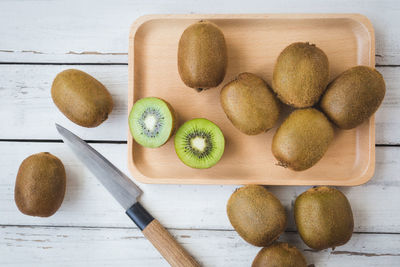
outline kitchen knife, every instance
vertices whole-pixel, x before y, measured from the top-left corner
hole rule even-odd
[[[56,124],[56,128],[62,137],[63,141],[71,148],[74,153],[98,179],[121,205],[125,209],[126,213],[138,227],[144,235],[168,262],[172,266],[187,267],[196,266],[200,266],[189,254],[170,234],[157,220],[152,217],[138,201],[138,199],[143,192],[137,185],[116,167],[98,152],[77,136],[60,125]]]

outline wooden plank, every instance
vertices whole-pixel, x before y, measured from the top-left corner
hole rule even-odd
[[[376,113],[376,117],[375,121],[376,125],[376,144],[400,144],[400,116],[399,118],[400,110],[400,68],[394,67],[378,67],[377,69],[383,76],[385,80],[386,84],[386,94],[383,103],[379,109]]]
[[[46,265],[69,266],[169,266],[166,262],[142,235],[139,231],[134,229],[90,228],[6,227],[0,227],[0,246],[2,253],[0,260],[0,266],[42,266]],[[285,233],[279,238],[296,246],[304,253],[308,263],[317,266],[353,266],[356,261],[358,266],[397,266],[400,261],[400,254],[398,249],[400,245],[400,235],[386,234],[354,234],[348,244],[336,248],[333,252],[331,249],[315,252],[307,248],[296,233]],[[189,230],[172,230],[171,232],[184,247],[204,266],[250,266],[259,249],[246,243],[233,231]]]
[[[135,227],[122,209],[97,180],[75,157],[65,144],[57,143],[22,143],[0,142],[0,150],[2,154],[0,184],[0,225],[37,225],[70,226],[115,227]],[[226,215],[225,209],[227,201],[231,194],[238,186],[161,185],[140,184],[143,190],[142,203],[164,225],[169,228],[192,229],[232,229]],[[377,163],[375,177],[365,185],[354,187],[341,187],[342,191],[347,195],[352,205],[355,219],[355,232],[391,232],[400,233],[400,211],[398,207],[400,200],[400,184],[397,177],[400,172],[400,147],[377,147]],[[59,211],[51,217],[47,218],[32,217],[21,214],[14,203],[14,186],[16,173],[20,164],[24,158],[31,154],[46,151],[59,157],[64,163],[67,173],[67,189],[64,201]],[[289,215],[288,230],[295,230],[292,214],[292,205],[296,197],[309,187],[293,187],[276,186],[269,189],[283,202]],[[127,173],[126,162],[126,145],[106,144],[94,144],[93,146],[110,159],[122,170]]]
[[[127,103],[128,77],[127,66],[103,66],[81,65],[77,66],[21,65],[0,65],[0,97],[2,101],[0,108],[0,119],[2,126],[0,133],[0,139],[61,139],[53,126],[55,122],[62,124],[86,139],[95,140],[126,140],[127,132]],[[58,72],[72,67],[80,69],[91,74],[102,82],[112,94],[115,103],[115,107],[108,120],[94,130],[77,126],[71,122],[59,112],[53,103],[50,94],[51,83]],[[379,67],[378,69],[385,78],[387,86],[387,93],[383,103],[376,116],[376,144],[400,144],[400,120],[398,115],[400,111],[400,68],[394,67]]]
[[[150,1],[114,1],[110,3],[95,0],[82,2],[66,0],[60,1],[51,1],[36,0],[32,1],[1,1],[0,6],[0,33],[2,37],[0,43],[0,62],[95,62],[100,63],[121,62],[126,63],[127,59],[129,27],[133,21],[141,15],[155,13],[302,13],[362,13],[371,19],[376,31],[376,44],[377,64],[400,64],[399,39],[400,32],[399,23],[399,6],[397,0],[375,1],[367,1],[359,0],[350,2],[345,0],[333,1],[320,1],[316,0],[267,2],[260,0],[249,0],[244,6],[242,0],[230,1],[229,5],[218,4],[211,0],[195,1],[164,1],[160,0]]]

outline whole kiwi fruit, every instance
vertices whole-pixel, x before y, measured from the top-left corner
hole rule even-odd
[[[44,217],[48,217],[52,215],[58,210],[62,203],[64,197],[66,186],[66,174],[63,163],[55,156],[47,152],[41,152],[43,153],[34,154],[26,158],[22,163],[19,168],[16,180],[14,194],[15,202],[19,210],[26,215]]]
[[[322,186],[310,189],[298,196],[295,202],[294,211],[295,220],[299,234],[306,245],[313,249],[320,250],[328,248],[333,248],[344,244],[348,242],[352,235],[354,225],[353,216],[350,204],[345,195],[337,189],[329,187]]]
[[[227,48],[224,36],[221,30],[212,22],[202,20],[187,27],[180,38],[178,49],[178,68],[181,79],[187,86],[195,89],[200,92],[202,90],[218,86],[223,81],[226,71],[228,59],[227,58]]]
[[[232,81],[225,85],[221,91],[220,100],[225,113],[234,126],[242,132],[248,135],[254,135],[265,132],[274,126],[278,120],[280,109],[280,105],[276,97],[263,79],[251,73],[241,73]]]
[[[314,45],[307,42],[298,42],[290,45],[283,50],[278,57],[273,72],[273,80],[272,85],[280,100],[286,104],[299,108],[310,107],[317,103],[328,85],[329,79],[329,63],[326,54],[320,49]]]
[[[252,267],[307,267],[307,263],[305,258],[301,252],[295,247],[287,243],[281,242],[276,242],[271,245],[263,248],[259,251],[252,264]]]
[[[95,127],[99,125],[107,119],[113,108],[113,101],[111,96],[103,84],[88,74],[82,71],[74,69],[70,69],[60,72],[54,79],[51,90],[52,98],[55,104],[64,115],[73,122],[84,127]]]
[[[385,82],[381,74],[376,69],[366,66],[358,66],[351,68],[339,75],[329,86],[321,100],[320,106],[326,115],[341,129],[351,129],[361,124],[374,114],[381,104],[383,100],[386,91]]]
[[[231,196],[227,204],[227,215],[233,227],[236,231],[244,240],[253,245],[261,247],[270,245],[274,241],[283,233],[286,227],[287,221],[285,210],[280,201],[275,196],[262,186],[256,185],[248,185],[236,190]]]
[[[292,112],[287,119],[283,122],[274,135],[272,142],[272,153],[278,161],[278,165],[288,168],[295,171],[303,171],[313,166],[320,160],[327,150],[334,136],[334,130],[331,124],[323,113],[313,108],[308,108],[306,109],[299,109]]]

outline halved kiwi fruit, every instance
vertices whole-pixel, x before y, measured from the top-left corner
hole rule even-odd
[[[136,142],[145,147],[154,148],[159,147],[166,143],[173,134],[175,129],[176,119],[175,113],[170,104],[160,98],[152,97],[146,97],[137,101],[133,106],[129,116],[129,125],[131,133]]]
[[[225,140],[223,134],[217,125],[207,119],[201,118],[193,119],[183,124],[178,130],[175,137],[175,149],[178,156],[183,163],[193,168],[203,169],[212,167],[214,165],[221,159],[225,146]]]

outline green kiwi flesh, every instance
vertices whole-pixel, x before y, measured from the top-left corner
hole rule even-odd
[[[209,168],[216,164],[219,161],[223,154],[225,146],[225,140],[222,132],[217,125],[207,119],[201,118],[197,118],[186,122],[179,128],[175,136],[175,149],[178,156],[183,163],[190,167],[201,169]]]
[[[173,134],[175,129],[176,120],[175,113],[171,105],[164,100],[154,97],[147,97],[139,100],[132,107],[129,117],[129,125],[131,134],[135,141],[144,147],[153,148],[159,147],[166,143]]]

